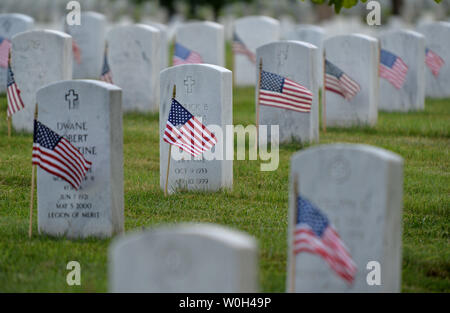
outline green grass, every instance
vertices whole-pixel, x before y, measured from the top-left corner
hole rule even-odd
[[[260,172],[260,161],[234,161],[234,190],[209,194],[183,193],[165,198],[159,188],[159,156],[158,115],[129,114],[124,116],[124,127],[125,225],[126,231],[168,223],[187,221],[218,223],[247,232],[258,239],[260,254],[260,283],[262,291],[282,293],[285,289],[287,238],[288,176],[290,156],[302,147],[297,144],[283,145],[280,150],[280,164],[278,170],[273,172]],[[449,157],[450,100],[426,100],[426,111],[406,114],[390,113],[381,113],[376,128],[328,129],[326,134],[321,133],[320,143],[347,142],[375,145],[398,153],[405,159],[403,234],[403,265],[402,290],[406,292],[450,292],[450,251],[449,246],[450,200]],[[32,291],[55,292],[107,292],[107,251],[110,240],[76,240],[58,239],[37,235],[36,221],[33,226],[34,237],[29,241],[27,234],[28,228],[31,169],[30,161],[32,140],[31,135],[16,133],[10,138],[6,137],[7,130],[6,121],[3,116],[0,120],[0,292],[23,292]],[[254,122],[254,92],[252,88],[234,88],[234,123],[247,125]],[[82,286],[71,287],[66,284],[66,264],[72,260],[80,261],[82,274]],[[0,112],[6,112],[6,98],[0,96]]]

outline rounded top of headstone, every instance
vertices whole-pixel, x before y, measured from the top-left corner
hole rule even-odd
[[[87,88],[88,87],[95,87],[102,88],[109,91],[121,91],[122,89],[118,86],[101,81],[97,80],[84,79],[80,80],[65,80],[54,82],[51,83],[43,86],[36,91],[37,95],[43,92],[48,88],[55,88],[53,87],[64,89],[65,87],[64,86],[68,85],[68,87],[73,87],[75,86],[83,88],[83,87]]]
[[[159,23],[157,22],[149,21],[144,24],[147,25],[148,25],[156,28],[160,30],[161,31],[167,31],[168,27],[166,24]]]
[[[128,25],[118,25],[113,27],[110,32],[111,33],[118,31],[127,30],[139,30],[148,31],[156,33],[160,33],[160,30],[154,26],[143,24],[132,24]]]
[[[206,70],[211,70],[224,73],[231,73],[231,71],[223,67],[217,65],[201,63],[202,64],[183,64],[169,67],[165,69],[160,72],[160,75],[163,75],[168,72],[180,70],[185,69],[194,69],[196,68]]]
[[[385,37],[396,36],[411,37],[420,38],[424,38],[424,36],[420,33],[419,32],[407,29],[393,29],[395,30],[390,30],[384,31],[380,33],[379,38]]]
[[[186,27],[201,27],[201,26],[205,27],[205,26],[218,29],[222,29],[224,28],[223,25],[220,24],[215,22],[209,21],[189,21],[187,22],[181,23],[181,24],[177,26],[177,28]]]
[[[374,37],[365,34],[357,33],[354,33],[350,34],[345,34],[332,36],[326,39],[325,42],[335,41],[336,40],[340,41],[347,40],[354,40],[356,39],[369,41],[376,42],[378,41],[378,39]]]
[[[21,38],[22,37],[30,37],[34,38],[37,36],[43,36],[43,35],[60,37],[65,39],[72,38],[71,36],[63,32],[54,30],[46,29],[40,29],[38,30],[30,30],[23,32],[17,34],[12,37],[13,42],[14,41]]]
[[[357,144],[339,143],[334,144],[326,144],[320,145],[303,150],[295,153],[291,158],[291,163],[295,163],[299,159],[305,156],[312,154],[325,154],[329,151],[352,151],[352,155],[353,154],[361,153],[370,155],[374,157],[388,161],[394,162],[398,162],[403,163],[403,158],[399,155],[395,153],[382,148],[364,144]]]
[[[279,25],[280,23],[279,21],[271,17],[260,15],[262,16],[258,16],[254,15],[256,16],[247,16],[237,19],[236,19],[235,23],[240,23],[256,21],[263,21],[274,24],[275,25]]]
[[[105,15],[102,14],[98,12],[94,11],[86,11],[81,13],[81,17],[83,18],[83,16],[88,17],[90,17],[98,19],[104,20],[106,19]]]
[[[299,24],[294,27],[294,31],[298,32],[303,31],[311,31],[316,32],[321,34],[325,34],[325,29],[317,25],[311,24]]]
[[[428,29],[432,30],[432,29],[436,28],[440,28],[444,27],[446,28],[450,28],[450,22],[442,21],[434,21],[432,22],[424,22],[417,25],[417,29],[418,31]]]
[[[295,46],[310,49],[318,49],[318,47],[310,43],[302,41],[294,40],[281,40],[277,41],[274,41],[261,46],[257,48],[257,51],[266,49],[273,46]]]
[[[3,18],[18,19],[26,22],[33,23],[34,23],[34,18],[30,16],[24,14],[18,13],[0,13],[0,19]]]

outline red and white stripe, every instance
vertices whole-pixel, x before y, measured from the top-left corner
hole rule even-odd
[[[78,189],[82,181],[92,164],[91,162],[87,161],[81,153],[64,138],[62,138],[53,150],[43,147],[36,143],[33,144],[32,163],[38,165],[46,171],[67,181],[76,189]]]
[[[175,56],[173,56],[173,65],[190,64],[198,64],[203,63],[203,60],[200,54],[194,51],[191,51],[191,52],[187,58],[185,59]]]
[[[433,50],[429,50],[426,54],[425,62],[426,64],[430,69],[432,73],[435,77],[438,77],[440,70],[445,63],[443,59],[437,54],[432,51]]]
[[[164,140],[170,144],[175,145],[195,156],[199,155],[204,152],[210,149],[215,145],[217,141],[214,135],[199,121],[194,117],[190,118],[183,126],[178,129],[168,121],[164,133]]]
[[[77,63],[77,64],[81,64],[81,50],[77,43],[76,43],[74,39],[72,39],[72,47],[73,55]]]
[[[256,63],[256,55],[246,47],[242,44],[238,42],[233,42],[233,44],[232,48],[234,53],[237,54],[242,54],[248,57],[248,58],[252,63]]]
[[[406,75],[408,71],[408,66],[404,63],[402,59],[398,57],[394,64],[392,68],[390,68],[380,63],[379,69],[379,73],[380,77],[387,79],[390,82],[398,89],[401,89],[405,81]]]
[[[112,76],[111,71],[110,71],[106,73],[102,75],[101,74],[100,80],[108,83],[113,84]]]
[[[360,86],[356,82],[351,79],[344,73],[339,79],[333,75],[329,74],[326,74],[325,79],[325,85],[327,90],[334,92],[340,95],[349,101],[360,91]]]
[[[285,79],[281,93],[264,89],[260,89],[259,94],[259,104],[269,106],[292,110],[299,112],[310,112],[313,98],[313,94],[306,88],[299,84],[289,79]]]
[[[2,39],[4,40],[0,43],[0,67],[7,68],[8,64],[9,54],[11,47],[12,46],[10,41],[6,39]]]
[[[352,283],[357,272],[357,268],[344,244],[335,230],[330,226],[327,227],[321,238],[316,235],[310,227],[304,224],[298,224],[294,234],[294,253],[307,252],[320,255],[339,276],[348,282]]]
[[[12,116],[15,113],[25,107],[24,106],[24,105],[20,95],[20,91],[17,86],[15,82],[7,87],[7,99],[8,103],[7,112],[8,117]]]

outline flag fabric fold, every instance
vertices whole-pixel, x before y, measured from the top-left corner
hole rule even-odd
[[[82,154],[66,139],[59,135],[43,124],[36,120],[34,120],[33,152],[32,153],[32,163],[39,166],[44,170],[51,174],[61,178],[66,181],[76,189],[79,188],[87,172],[91,168],[92,163],[86,160]]]
[[[431,71],[433,75],[437,78],[441,69],[445,63],[445,61],[436,53],[430,49],[426,48],[425,62],[427,66]]]
[[[347,100],[350,101],[361,89],[358,83],[351,78],[346,74],[338,67],[329,61],[327,59],[325,62],[325,89],[332,92],[336,93],[340,95]]]
[[[279,75],[262,70],[260,83],[259,98],[258,100],[260,105],[264,105],[306,113],[311,111],[313,96],[312,92],[305,87],[298,83]]]
[[[178,146],[178,147],[194,156],[198,156],[204,152],[210,150],[217,142],[215,135],[209,131],[207,127],[204,125],[187,110],[176,100],[172,99],[171,107],[163,138],[166,142],[172,145]]]
[[[7,109],[7,113],[8,117],[12,116],[15,113],[24,108],[24,104],[21,98],[20,91],[15,81],[11,66],[8,62],[7,81],[7,102],[8,104]]]
[[[113,84],[112,75],[112,73],[108,62],[106,49],[105,48],[104,56],[104,60],[101,74],[100,79],[101,80],[105,82]]]
[[[405,81],[408,70],[408,67],[402,59],[394,54],[386,50],[382,49],[381,48],[380,55],[379,76],[389,81],[395,88],[400,89],[402,88]]]
[[[10,41],[7,39],[1,36],[0,37],[0,67],[6,68],[8,67],[9,53],[12,45]]]
[[[196,52],[191,50],[184,46],[178,43],[175,43],[174,53],[173,60],[173,65],[190,64],[196,64],[203,63],[203,60],[200,54]]]
[[[293,249],[294,254],[305,252],[315,254],[324,259],[330,267],[334,270],[336,274],[348,283],[353,283],[357,270],[357,268],[348,250],[337,232],[331,224],[328,219],[313,203],[298,195],[297,202],[297,216],[296,225],[294,231],[294,242]]]
[[[236,33],[235,31],[233,34],[233,40],[232,49],[234,54],[241,54],[247,56],[247,57],[252,63],[256,63],[256,55],[250,49],[249,50],[245,44]]]

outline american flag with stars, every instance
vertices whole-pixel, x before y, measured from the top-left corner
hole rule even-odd
[[[208,129],[205,125],[204,125],[187,110],[176,100],[172,98],[172,102],[167,123],[164,132],[164,141],[172,145],[178,146],[178,147],[194,156],[198,156],[204,152],[210,150],[217,142],[216,137]]]
[[[32,163],[39,166],[44,170],[54,175],[63,179],[72,185],[75,189],[79,188],[87,172],[91,167],[92,163],[86,160],[82,154],[67,140],[53,131],[43,124],[36,120],[34,120],[33,152],[32,153]]]
[[[426,48],[425,62],[431,71],[433,75],[437,78],[442,67],[445,63],[443,59],[436,53],[430,49]]]
[[[394,54],[384,49],[381,49],[380,54],[379,76],[387,80],[397,89],[401,89],[405,81],[406,75],[408,71],[408,67],[402,59]]]
[[[8,117],[12,116],[15,113],[20,110],[24,108],[24,104],[21,98],[20,91],[15,81],[13,72],[12,71],[10,63],[8,63],[7,78],[7,100],[8,104],[7,109],[7,113]]]
[[[342,279],[351,284],[354,280],[357,270],[357,268],[348,250],[345,246],[337,232],[331,224],[328,219],[314,204],[298,195],[297,202],[297,213],[296,226],[294,230],[294,242],[293,249],[294,254],[305,252],[316,254],[323,258],[328,264]]]
[[[234,31],[233,38],[233,42],[232,47],[234,55],[235,54],[242,54],[248,57],[248,58],[252,63],[256,63],[256,55],[249,49],[247,47],[237,34]]]
[[[325,86],[326,90],[336,93],[340,95],[344,98],[349,101],[360,91],[360,87],[358,83],[351,78],[335,65],[329,61],[325,59]]]
[[[107,58],[107,52],[105,48],[104,56],[104,60],[101,75],[100,80],[104,81],[105,82],[113,84],[112,75],[111,68],[110,70],[109,64]]]
[[[173,60],[173,65],[188,64],[196,64],[203,63],[203,60],[200,54],[196,52],[191,50],[184,46],[178,43],[175,43],[175,46]]]
[[[8,39],[1,36],[0,37],[0,67],[7,68],[8,66],[9,54],[11,47],[11,43]]]
[[[310,112],[313,98],[312,92],[298,83],[279,75],[261,70],[261,77],[259,95],[259,104],[269,106],[301,112]]]

